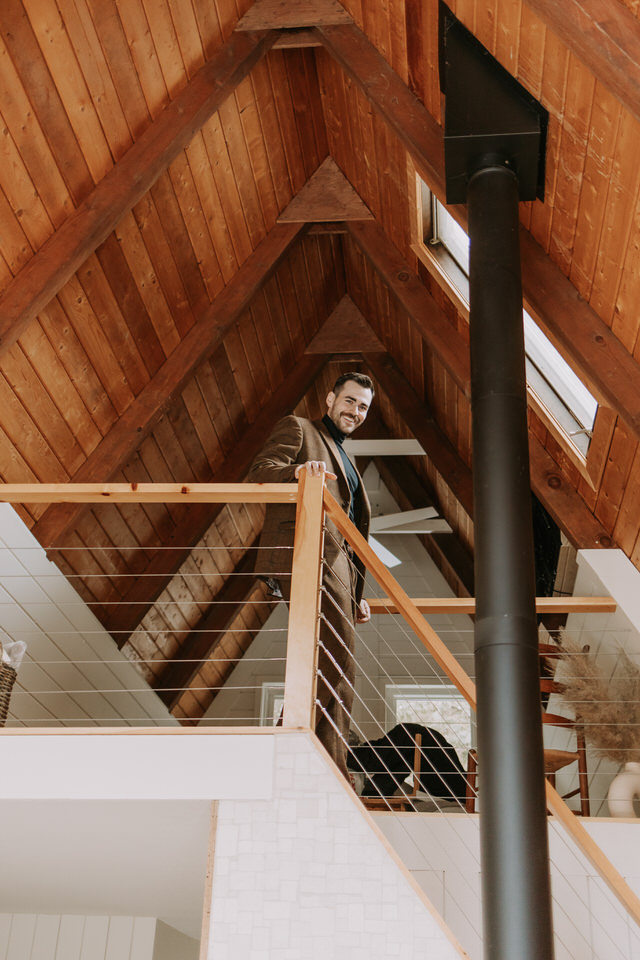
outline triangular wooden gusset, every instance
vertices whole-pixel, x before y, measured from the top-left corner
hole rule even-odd
[[[278,218],[278,222],[300,222],[305,223],[335,221],[370,220],[375,218],[332,158],[327,157]]]
[[[348,294],[345,294],[317,333],[305,349],[305,354],[349,354],[365,352],[370,353],[385,353],[385,348],[363,315]]]
[[[283,0],[256,0],[236,26],[237,31],[257,31],[273,29],[300,29],[316,26],[326,26],[353,22],[351,16],[338,0],[298,0],[294,3]]]

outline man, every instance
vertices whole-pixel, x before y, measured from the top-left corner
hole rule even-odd
[[[296,480],[305,468],[309,475],[325,474],[327,487],[364,536],[368,536],[370,507],[360,475],[342,448],[343,442],[364,422],[374,395],[373,383],[368,376],[353,372],[340,376],[326,398],[327,413],[320,422],[288,415],[279,422],[250,469],[247,480],[251,482],[286,482]],[[334,524],[327,520],[325,532],[318,665],[316,732],[342,772],[347,776],[347,744],[353,698],[355,625],[370,620],[369,608],[362,596],[364,584],[364,566],[345,543]],[[289,599],[295,512],[295,505],[269,504],[267,508],[260,548],[255,571],[267,579],[276,595]]]

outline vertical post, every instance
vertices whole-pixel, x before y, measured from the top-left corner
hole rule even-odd
[[[312,477],[303,469],[299,477],[290,600],[283,716],[283,726],[288,727],[315,728],[315,708],[317,645],[319,619],[324,510],[323,506],[324,476]]]
[[[518,179],[501,158],[488,157],[470,178],[468,186],[470,249],[470,317],[476,607],[475,640],[478,713],[478,754],[481,796],[481,837],[485,956],[494,960],[552,960],[553,948],[543,757],[528,438],[524,342],[519,248]]]

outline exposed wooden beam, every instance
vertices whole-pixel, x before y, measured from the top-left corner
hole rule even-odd
[[[622,3],[608,0],[524,0],[527,4],[540,18],[566,45],[597,79],[636,119],[640,120],[640,24],[629,8]]]
[[[469,347],[457,329],[453,326],[417,275],[409,266],[400,252],[390,240],[381,226],[375,221],[353,221],[347,224],[349,233],[416,326],[422,337],[443,363],[465,395],[470,395]]]
[[[121,602],[107,609],[104,625],[114,636],[118,645],[122,646],[194,547],[204,535],[221,509],[219,504],[193,504],[163,546],[171,547],[156,554],[147,567],[134,581]],[[242,482],[253,460],[278,419],[291,412],[313,383],[327,361],[326,357],[316,355],[301,358],[285,381],[265,405],[260,414],[211,478],[211,482]]]
[[[573,285],[522,225],[520,231],[524,300],[542,326],[561,346],[563,353],[600,399],[625,422],[636,438],[640,439],[640,367],[594,310],[581,298]],[[327,50],[351,77],[380,115],[404,144],[419,173],[433,192],[443,201],[445,195],[443,130],[355,24],[316,27]],[[613,5],[601,0],[588,0],[608,16]],[[558,19],[564,16],[564,0],[553,0]],[[466,208],[459,207],[454,210],[462,225],[466,224]],[[568,339],[569,330],[579,332],[578,336]],[[636,36],[640,28],[634,19],[633,30]],[[579,8],[578,0],[571,0],[572,7]],[[609,29],[613,32],[613,19],[608,19]],[[356,224],[349,224],[352,234]]]
[[[344,354],[364,352],[385,352],[385,349],[364,317],[349,295],[345,294],[317,333],[305,349],[305,353],[310,354],[318,353],[325,354]]]
[[[592,597],[536,597],[536,609],[538,613],[609,613],[617,611],[617,602],[611,597],[604,596]],[[412,598],[412,603],[422,612],[426,614],[472,615],[476,614],[476,597],[463,598]],[[371,598],[369,602],[372,614],[398,613],[397,608],[394,602],[385,597]]]
[[[307,223],[374,219],[373,215],[332,158],[327,157],[278,217],[278,222],[303,222]]]
[[[274,225],[268,235],[238,270],[236,274],[197,323],[189,332],[72,478],[74,482],[104,482],[119,472],[201,364],[214,351],[230,328],[274,271],[292,244],[305,229],[301,224]],[[59,504],[48,507],[32,531],[44,547],[61,545],[66,534],[76,525],[84,507],[79,504]]]
[[[251,33],[233,33],[229,41],[195,76],[188,85],[162,112],[63,224],[21,270],[0,297],[0,354],[9,348],[21,335],[29,323],[47,304],[113,230],[123,215],[141,199],[161,174],[187,145],[194,135],[215,112],[277,39],[277,32]]]
[[[294,4],[282,0],[256,0],[238,23],[236,29],[240,31],[250,31],[276,29],[297,29],[326,24],[352,23],[351,17],[338,0],[295,0]]]
[[[206,613],[181,646],[178,655],[168,663],[154,687],[169,710],[173,708],[200,669],[216,648],[254,589],[255,581],[254,577],[256,540],[248,549],[236,568],[224,583],[212,601]]]
[[[425,451],[427,456],[466,512],[472,517],[473,507],[472,474],[470,470],[436,422],[422,398],[417,395],[390,355],[366,354],[364,359],[375,381],[386,394],[413,435],[419,442]]]

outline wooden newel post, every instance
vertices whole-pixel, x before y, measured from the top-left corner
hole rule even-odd
[[[310,477],[302,470],[299,480],[290,600],[283,719],[283,726],[310,729],[315,727],[317,643],[319,618],[324,509],[323,504],[324,476]]]

